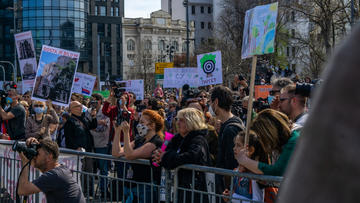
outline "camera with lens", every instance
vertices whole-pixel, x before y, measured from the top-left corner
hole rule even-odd
[[[114,92],[116,98],[120,98],[121,96],[126,90],[125,87],[126,89],[126,83],[124,82],[120,82],[122,83],[114,81],[110,81],[110,85],[112,89]]]
[[[27,145],[23,143],[19,143],[17,140],[12,146],[12,150],[16,152],[23,152],[27,159],[31,159],[36,156],[37,156],[38,153],[37,150],[38,149],[40,148],[40,144],[31,143],[28,147]]]
[[[0,104],[3,109],[6,105],[6,98],[8,95],[6,91],[2,90],[0,90],[0,94],[1,104]]]
[[[98,104],[98,101],[95,100],[91,100],[89,103],[89,107],[93,109],[97,109],[96,108]]]
[[[116,122],[117,125],[120,125],[122,122],[127,121],[129,124],[131,117],[131,112],[129,111],[125,111],[127,110],[120,109],[118,112]]]
[[[300,95],[304,97],[310,97],[312,91],[314,87],[314,85],[309,83],[297,83],[296,86],[295,94],[298,95]]]

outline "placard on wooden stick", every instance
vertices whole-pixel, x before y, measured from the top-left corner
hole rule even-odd
[[[249,137],[249,130],[251,122],[252,111],[253,103],[254,85],[256,70],[257,56],[265,54],[274,53],[274,46],[276,26],[276,22],[278,10],[278,3],[267,4],[269,5],[258,6],[245,12],[246,13],[244,27],[243,37],[242,52],[242,59],[252,57],[252,62],[251,73],[249,98],[248,107],[246,128],[245,145],[249,144],[248,143]]]

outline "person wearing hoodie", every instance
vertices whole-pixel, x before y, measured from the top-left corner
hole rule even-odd
[[[209,148],[206,138],[208,132],[208,128],[205,122],[205,118],[202,112],[194,108],[186,108],[179,111],[176,118],[176,124],[178,127],[178,133],[172,139],[168,145],[165,152],[158,149],[153,154],[153,160],[167,169],[173,169],[181,165],[188,164],[194,164],[208,166],[211,164]],[[181,169],[178,174],[180,178],[179,181],[179,187],[188,189],[192,188],[192,171]],[[205,174],[195,171],[195,181],[194,190],[206,191],[206,181]],[[191,192],[185,192],[181,189],[179,189],[178,194],[179,202],[183,202],[185,197],[185,202],[192,202],[192,197]],[[193,201],[196,202],[200,202],[201,197],[199,193],[195,193]],[[207,195],[202,195],[203,202],[207,202]]]

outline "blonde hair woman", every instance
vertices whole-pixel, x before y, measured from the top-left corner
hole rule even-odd
[[[159,163],[167,169],[173,169],[181,165],[186,164],[210,165],[210,157],[208,144],[206,138],[205,138],[208,132],[203,113],[195,108],[186,108],[179,111],[176,118],[176,123],[179,134],[175,135],[168,145],[164,154],[161,150],[157,150],[153,155],[153,160]],[[179,170],[179,187],[190,188],[192,181],[192,172],[187,170]],[[195,189],[205,191],[206,187],[205,176],[203,174],[196,172],[195,179]],[[183,191],[179,191],[179,202],[184,202],[184,195]],[[191,192],[186,192],[186,202],[191,202]],[[200,202],[200,194],[194,194],[194,202]],[[208,198],[204,194],[203,199]]]

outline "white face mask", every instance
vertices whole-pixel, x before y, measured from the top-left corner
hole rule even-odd
[[[136,127],[138,132],[141,137],[143,137],[148,133],[149,129],[148,127],[144,125],[139,123]]]
[[[209,109],[209,113],[213,116],[211,117],[216,117],[216,114],[213,109],[211,105],[210,105]]]

